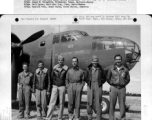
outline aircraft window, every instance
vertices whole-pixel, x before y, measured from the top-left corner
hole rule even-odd
[[[53,44],[59,43],[60,37],[60,35],[55,35],[53,39]]]
[[[124,45],[122,41],[118,40],[115,41],[116,47],[117,48],[124,48]]]
[[[104,48],[105,49],[111,49],[115,48],[115,45],[113,41],[111,39],[110,41],[106,40],[104,42],[103,40]]]
[[[103,50],[104,48],[104,43],[103,45],[102,41],[96,41],[92,43],[92,49],[95,50]]]
[[[125,45],[126,49],[131,50],[131,51],[136,48],[135,44],[132,42],[128,41],[123,43],[125,43]]]
[[[63,35],[61,38],[61,42],[66,42],[71,41],[71,40],[70,36],[66,35]]]
[[[77,39],[85,35],[82,34],[82,33],[75,31],[74,32],[70,32],[62,35],[61,40],[61,42],[65,42],[74,41],[79,40]]]
[[[40,46],[45,46],[45,41],[42,41],[40,44]]]
[[[90,36],[85,32],[81,31],[80,33],[84,36]]]

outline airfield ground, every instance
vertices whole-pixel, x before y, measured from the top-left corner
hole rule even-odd
[[[126,101],[127,106],[129,106],[129,109],[127,113],[126,112],[126,116],[127,120],[141,120],[141,97],[137,97],[127,96]],[[87,112],[86,110],[87,106],[86,108],[87,102],[86,104],[87,99],[87,96],[85,95],[82,96],[81,110],[80,115],[81,113],[81,120],[87,120]],[[20,119],[17,119],[18,111],[18,103],[17,103],[13,105],[12,110],[12,120],[18,120]],[[36,109],[35,105],[32,105],[31,118],[28,120],[37,120],[36,115]],[[67,101],[65,104],[64,113],[63,120],[68,120]],[[119,107],[117,103],[116,108],[116,110],[115,115],[117,119],[119,116]],[[108,120],[109,116],[108,114],[104,114],[102,115],[103,119],[104,120]],[[57,109],[56,107],[54,114],[53,120],[57,120]],[[93,114],[93,119],[95,119],[95,114]],[[103,96],[105,97],[109,99],[109,96]],[[66,102],[67,100],[67,95],[66,97]]]

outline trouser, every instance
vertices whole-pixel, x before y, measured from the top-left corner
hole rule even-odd
[[[29,86],[23,86],[23,88],[19,88],[18,94],[19,98],[19,114],[20,116],[24,116],[24,108],[26,111],[26,115],[29,115],[30,113],[30,109],[29,109],[31,98],[31,87]],[[24,107],[25,105],[25,109]]]
[[[87,107],[88,119],[91,120],[92,120],[92,119],[93,110],[92,112],[93,108],[95,112],[96,111],[97,116],[96,118],[97,120],[101,120],[102,112],[101,108],[102,96],[102,87],[99,87],[98,82],[91,82],[91,87],[88,86],[87,89],[87,100],[88,98],[87,103]]]
[[[60,103],[59,104],[60,106],[58,114],[58,120],[61,120],[63,115],[64,106],[65,100],[65,90],[66,90],[65,86],[62,86],[58,87],[54,85],[53,86],[52,90],[51,99],[49,104],[49,108],[47,114],[47,118],[49,118],[49,120],[51,120],[52,119],[54,110],[56,103],[58,95],[59,95],[59,101]]]
[[[82,93],[82,86],[84,86],[80,83],[70,83],[70,85],[69,85],[67,93],[68,93],[68,101],[69,99],[68,105],[69,119],[73,119],[74,115],[77,120],[80,119],[80,105]],[[74,113],[74,107],[75,109],[75,116]]]
[[[109,120],[115,120],[115,116],[114,113],[117,100],[117,96],[118,97],[118,101],[120,110],[120,119],[123,120],[125,119],[125,105],[126,95],[125,97],[126,92],[126,88],[125,87],[121,88],[120,89],[113,86],[111,86],[110,89],[110,94],[109,92],[110,96],[110,105],[109,116]]]
[[[40,90],[36,89],[36,101],[37,113],[37,117],[42,117],[40,116],[46,117],[47,111],[47,98],[46,89],[42,90]]]

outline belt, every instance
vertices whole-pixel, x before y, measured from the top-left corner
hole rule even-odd
[[[126,87],[125,86],[113,85],[112,86],[119,89]]]
[[[72,83],[70,84],[77,83],[82,83],[82,81],[74,81],[69,83]]]
[[[21,88],[25,88],[26,86],[31,87],[31,86],[27,84],[21,84],[23,83],[19,84],[22,85]]]

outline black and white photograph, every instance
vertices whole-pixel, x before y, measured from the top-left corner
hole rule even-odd
[[[118,24],[114,25],[107,24],[103,25],[98,24],[92,25],[76,25],[78,24],[70,25],[29,25],[11,25],[11,101],[11,116],[12,120],[20,120],[24,119],[35,120],[110,120],[141,120],[141,41],[141,27],[139,24],[121,25]]]

